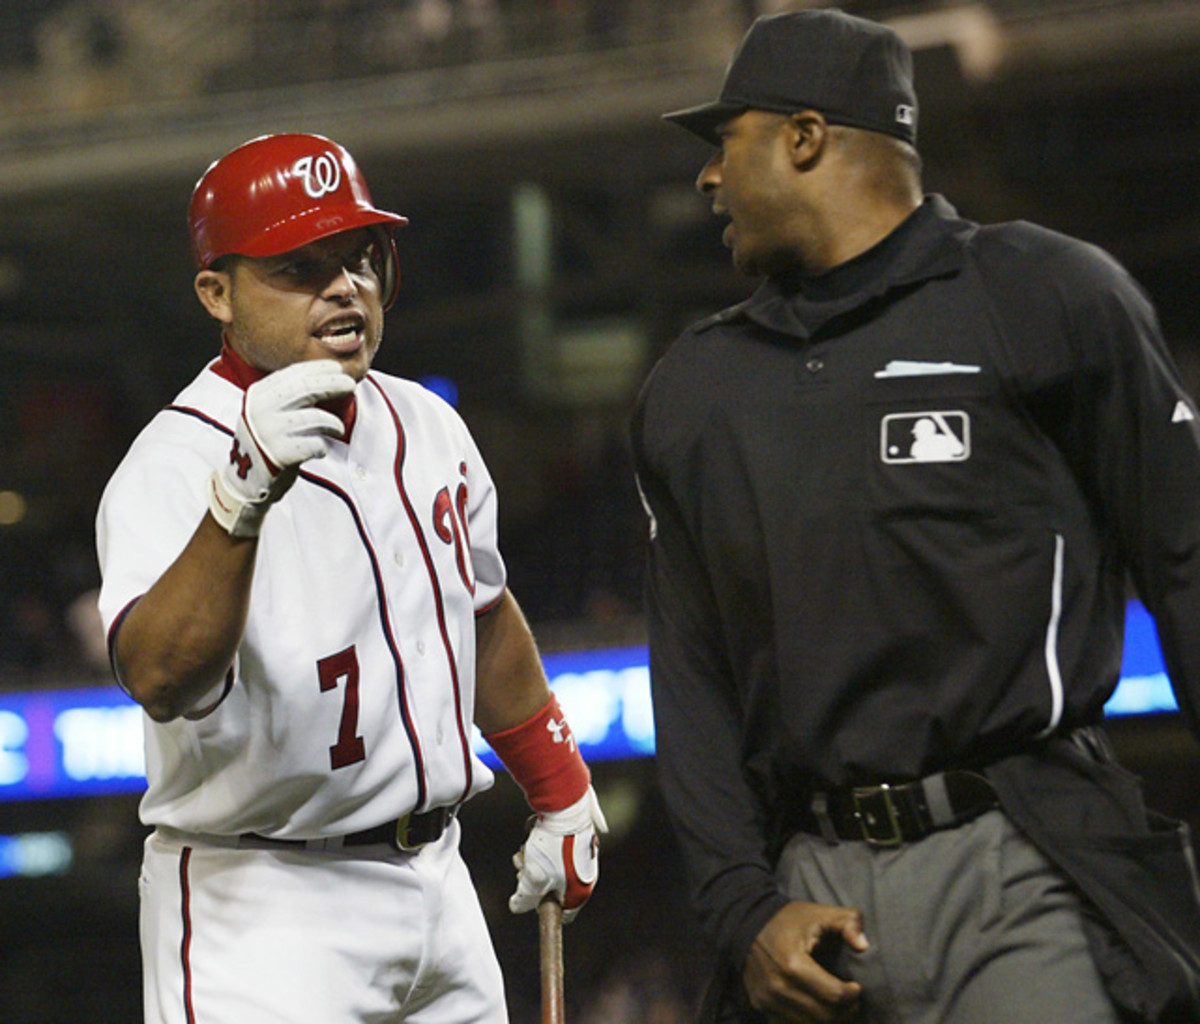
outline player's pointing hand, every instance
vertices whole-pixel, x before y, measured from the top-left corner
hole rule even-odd
[[[234,537],[256,537],[267,509],[287,491],[294,481],[301,462],[326,455],[326,438],[340,438],[345,431],[341,419],[316,405],[322,401],[349,396],[357,384],[333,359],[298,362],[272,373],[247,387],[228,462],[212,474],[208,501],[214,518]]]

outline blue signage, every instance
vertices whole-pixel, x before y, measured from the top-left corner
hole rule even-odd
[[[142,711],[138,705],[114,686],[0,694],[0,800],[22,800],[139,792],[145,789]],[[629,647],[543,655],[546,672],[586,759],[592,762],[653,755],[654,733],[646,647]],[[1153,621],[1141,605],[1133,601],[1129,609],[1121,683],[1106,707],[1109,716],[1176,711],[1177,706],[1164,668]],[[486,764],[499,767],[496,757],[476,730],[473,747]]]

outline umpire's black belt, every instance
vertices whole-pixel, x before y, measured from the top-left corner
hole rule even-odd
[[[998,806],[996,793],[983,774],[955,769],[904,784],[851,787],[814,793],[807,809],[802,811],[798,823],[801,831],[823,836],[829,841],[864,841],[872,845],[886,847],[919,840],[934,832],[958,826]]]
[[[379,845],[387,845],[400,852],[414,852],[426,845],[439,840],[457,813],[455,807],[437,807],[424,812],[408,814],[401,818],[369,829],[345,835],[319,839],[281,839],[248,833],[238,837],[238,846],[245,848],[289,848],[326,851],[346,848]]]

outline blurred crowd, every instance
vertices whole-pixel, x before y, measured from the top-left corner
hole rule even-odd
[[[497,58],[628,45],[675,31],[681,22],[734,18],[739,26],[761,9],[780,5],[750,0],[663,0],[648,4],[622,0],[313,0],[6,0],[0,66],[10,79],[0,106],[22,104],[75,111],[149,96],[164,99],[372,75]],[[22,89],[12,71],[38,73],[41,89]]]
[[[0,93],[0,114],[31,108],[74,111],[144,99],[177,99],[199,95],[375,75],[504,58],[606,49],[717,31],[723,48],[736,39],[755,16],[788,8],[825,5],[818,0],[436,0],[5,0],[0,47],[0,75],[7,79]],[[903,5],[875,0],[842,0],[841,7],[861,13]]]

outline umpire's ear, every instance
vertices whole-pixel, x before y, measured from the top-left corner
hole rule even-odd
[[[829,126],[822,112],[811,110],[802,110],[788,116],[785,127],[789,149],[789,155],[794,166],[800,169],[808,169],[814,167],[825,148],[829,137]]]
[[[211,316],[227,326],[232,322],[233,314],[230,300],[231,284],[230,273],[226,270],[204,269],[197,274],[194,281],[194,288],[201,303]]]

